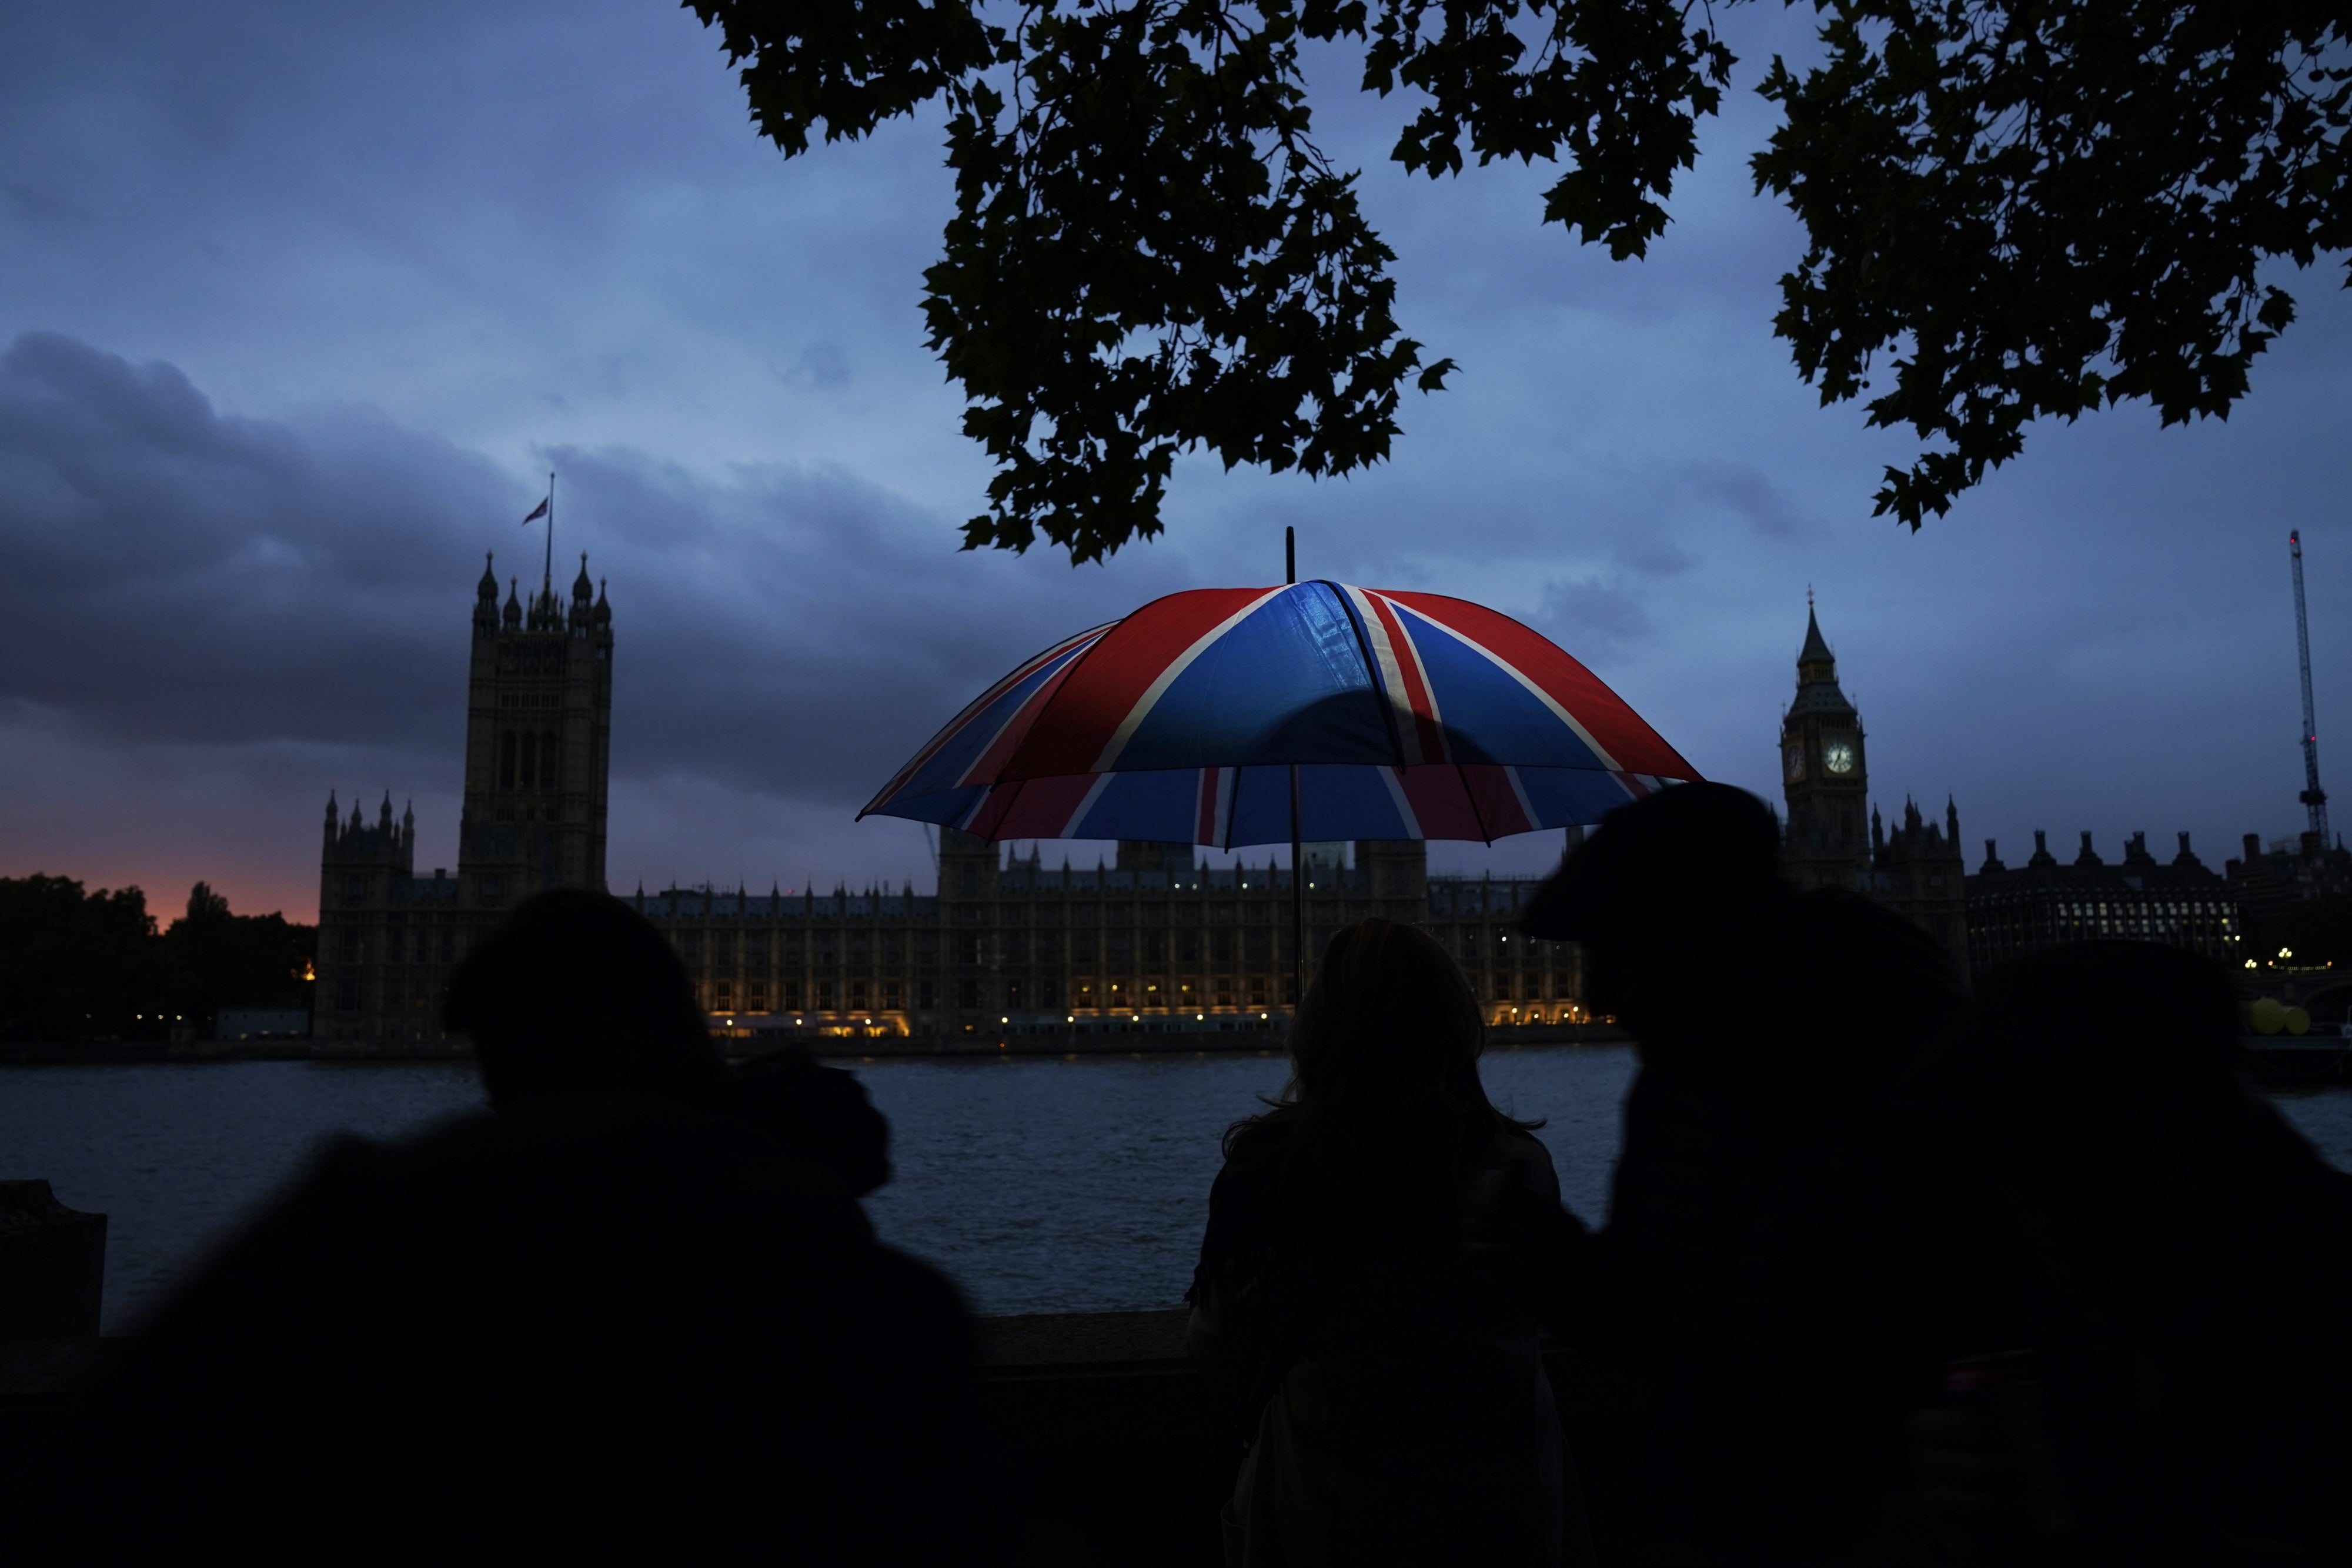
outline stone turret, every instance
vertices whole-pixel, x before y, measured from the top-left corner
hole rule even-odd
[[[499,608],[492,554],[486,552],[485,572],[478,583],[477,601],[473,622],[475,634],[478,637],[495,635],[499,622]]]

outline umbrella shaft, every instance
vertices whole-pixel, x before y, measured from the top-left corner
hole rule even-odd
[[[1305,984],[1304,910],[1305,874],[1300,819],[1300,786],[1298,764],[1289,765],[1289,782],[1293,890],[1293,985],[1291,994],[1294,1019],[1297,1008],[1303,1003]]]

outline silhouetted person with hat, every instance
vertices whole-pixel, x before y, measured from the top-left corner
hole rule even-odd
[[[1863,1527],[1881,1479],[1864,1446],[1901,1382],[1887,1367],[1895,1347],[1827,1342],[1803,1308],[1818,1281],[1792,1281],[1782,1255],[1801,1256],[1843,1272],[1869,1267],[1846,1246],[1833,1198],[1859,1159],[1855,1135],[1880,1095],[1958,1003],[1957,982],[1926,933],[1847,891],[1791,889],[1779,872],[1779,821],[1759,799],[1727,785],[1695,783],[1664,789],[1612,812],[1539,894],[1523,922],[1529,935],[1583,945],[1588,1006],[1626,1026],[1637,1042],[1641,1066],[1628,1098],[1610,1218],[1554,1319],[1582,1356],[1613,1375],[1626,1431],[1581,1433],[1591,1491],[1620,1500],[1614,1517],[1595,1513],[1604,1559],[1685,1563],[1798,1561],[1840,1550]],[[1593,1473],[1622,1455],[1622,1473]]]
[[[782,1561],[824,1563],[993,1562],[1007,1556],[1010,1524],[971,1385],[971,1327],[952,1287],[929,1269],[877,1243],[838,1157],[746,1112],[694,1007],[684,972],[653,927],[614,899],[562,892],[528,901],[465,964],[451,987],[449,1021],[475,1039],[493,1107],[395,1146],[342,1140],[156,1314],[80,1415],[52,1495],[58,1556],[79,1562]]]

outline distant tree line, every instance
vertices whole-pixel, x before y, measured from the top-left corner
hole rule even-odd
[[[194,884],[184,915],[161,931],[141,889],[86,890],[78,880],[37,873],[25,878],[0,878],[0,1040],[164,1039],[178,1026],[205,1037],[222,1006],[310,1006],[317,927],[289,922],[281,915],[237,915],[205,882]]]

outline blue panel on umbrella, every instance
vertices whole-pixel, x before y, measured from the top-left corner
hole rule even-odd
[[[1618,775],[1585,768],[1523,768],[1517,770],[1521,789],[1536,817],[1538,827],[1561,828],[1596,823],[1612,810],[1627,803],[1633,797]]]
[[[1040,686],[1094,643],[1089,643],[1039,668],[982,711],[966,717],[936,752],[900,788],[899,793],[915,799],[954,788],[972,764],[978,761],[1003,729]]]
[[[1320,841],[1360,839],[1396,839],[1409,836],[1405,821],[1389,785],[1388,769],[1365,767],[1306,766],[1301,768],[1301,839]]]
[[[1538,767],[1598,768],[1606,766],[1549,705],[1483,652],[1423,618],[1411,620],[1412,638],[1431,680],[1453,761]]]
[[[1290,837],[1289,770],[1285,767],[1264,767],[1240,769],[1234,788],[1229,842],[1234,845],[1287,842]]]
[[[1396,759],[1382,706],[1370,679],[1352,623],[1330,588],[1313,582],[1269,600],[1213,643],[1170,684],[1115,759],[1119,769],[1256,765],[1297,760],[1384,763]]]
[[[1065,837],[1129,839],[1170,842],[1192,842],[1196,832],[1201,774],[1192,768],[1113,774],[1084,814],[1066,831]]]

